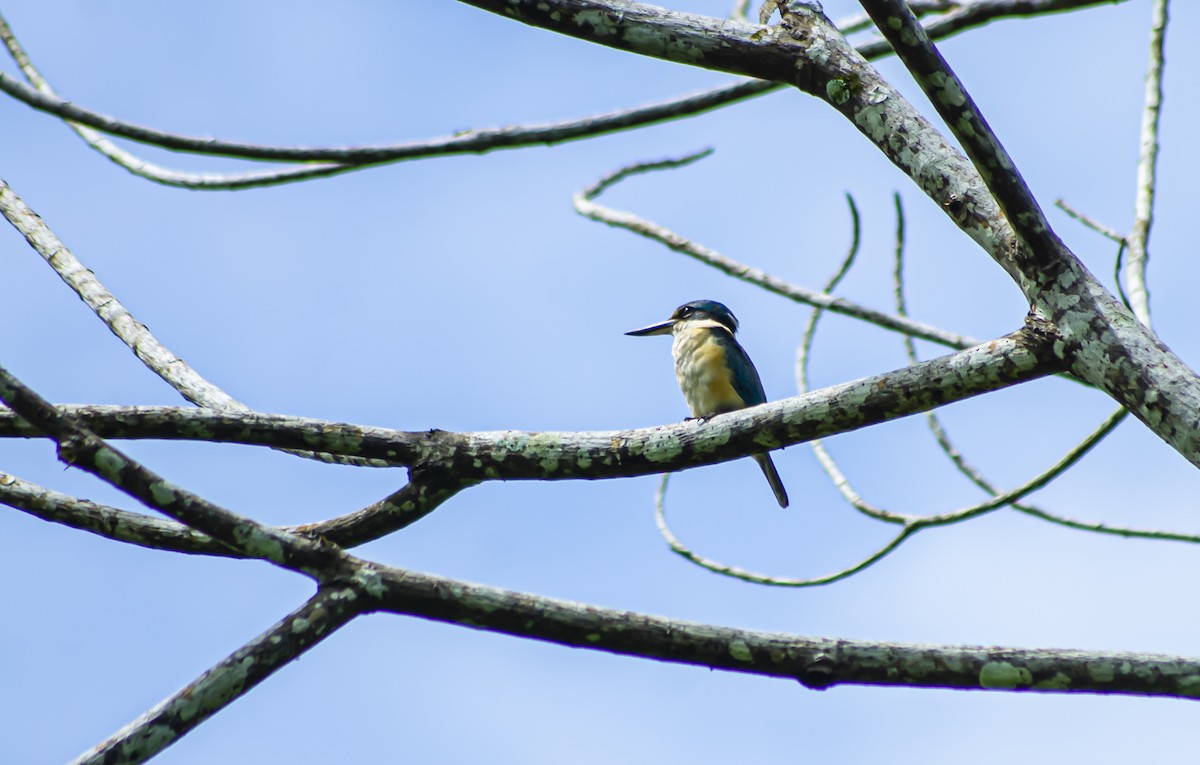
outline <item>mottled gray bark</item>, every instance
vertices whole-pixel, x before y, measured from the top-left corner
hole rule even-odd
[[[1200,465],[1200,378],[1115,299],[1052,232],[1017,172],[962,87],[936,55],[901,1],[863,2],[922,83],[944,118],[973,156],[974,164],[960,153],[851,46],[822,14],[803,8],[785,14],[779,26],[765,26],[679,13],[625,0],[461,0],[469,4],[530,24],[607,46],[667,60],[789,84],[832,105],[909,177],[1014,279],[1033,307],[1050,322],[1057,337],[1052,351],[1076,376],[1105,390],[1193,464]],[[799,141],[792,150],[802,154],[807,148]]]
[[[899,369],[718,416],[639,430],[576,432],[528,432],[512,431],[457,433],[435,430],[416,433],[288,417],[155,407],[66,407],[61,410],[105,438],[146,438],[226,442],[323,451],[407,466],[418,473],[446,471],[461,481],[595,479],[645,475],[713,464],[889,421],[1058,372],[1062,367],[1051,353],[1040,322],[1032,322],[1028,328],[969,349]],[[0,412],[0,436],[34,436],[48,431],[44,423],[25,424],[14,414]]]

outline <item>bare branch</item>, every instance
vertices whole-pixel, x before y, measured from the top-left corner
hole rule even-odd
[[[1200,661],[1159,655],[965,646],[934,646],[804,637],[700,624],[540,597],[408,571],[375,567],[380,588],[379,609],[593,650],[797,680],[808,687],[822,689],[839,684],[1056,692],[1092,692],[1194,698],[1200,695]]]
[[[1070,205],[1064,199],[1060,198],[1055,201],[1055,205],[1069,216],[1078,221],[1088,228],[1117,243],[1118,247],[1115,263],[1113,280],[1116,287],[1118,297],[1126,308],[1131,308],[1131,304],[1123,285],[1123,259],[1130,239],[1108,226],[1083,213]]]
[[[1013,275],[1030,301],[1057,329],[1061,341],[1055,348],[1073,373],[1105,390],[1193,464],[1200,465],[1200,433],[1195,412],[1200,411],[1200,378],[1144,326],[1099,283],[1051,230],[1040,208],[1009,157],[960,82],[901,0],[860,0],[978,167],[978,174],[962,166],[951,177],[972,187],[970,197],[978,212],[992,207],[992,201],[977,192],[977,179],[985,183],[1003,214],[986,213],[990,231],[978,241]],[[887,114],[909,121],[907,106],[898,95],[881,105]],[[802,18],[795,22],[807,30],[821,27],[821,21]],[[916,170],[923,164],[893,155],[893,161]],[[945,195],[945,189],[925,188],[936,199]],[[863,88],[876,98],[883,89],[878,85]],[[937,154],[946,161],[952,153],[943,147]],[[889,128],[880,137],[893,134]]]
[[[19,509],[43,520],[90,532],[112,540],[163,551],[240,558],[246,556],[179,522],[99,504],[57,492],[8,474],[0,473],[0,503]],[[296,526],[271,528],[282,533],[292,533],[333,543],[343,548],[355,547],[409,526],[424,517],[466,486],[465,482],[436,471],[415,471],[409,483],[393,494],[364,508],[328,520]]]
[[[959,136],[991,175],[1008,210],[1020,225],[1021,235],[1010,224],[979,173],[819,15],[802,9],[785,14],[784,23],[766,35],[761,28],[736,22],[690,16],[622,0],[471,0],[471,4],[535,25],[629,51],[789,83],[830,103],[903,170],[1005,269],[1060,336],[1055,351],[1074,374],[1106,391],[1193,464],[1200,465],[1200,378],[1152,334],[1094,278],[1048,228],[1036,202],[1007,163],[997,140],[900,0],[875,0],[871,5],[894,45],[902,49],[949,125],[962,134],[969,125],[975,134]]]
[[[144,762],[170,746],[216,713],[247,693],[272,674],[322,641],[362,612],[365,600],[354,586],[338,586],[321,589],[301,607],[214,666],[192,683],[138,718],[96,747],[72,761],[72,765],[131,765]]]
[[[125,343],[146,366],[192,403],[217,409],[246,410],[245,406],[198,374],[180,358],[156,340],[142,323],[134,318],[119,300],[100,283],[93,272],[85,267],[34,211],[30,209],[7,183],[0,179],[0,212],[62,279],[120,340]]]
[[[124,510],[73,497],[23,480],[10,474],[0,473],[0,503],[19,509],[43,520],[90,532],[106,538],[151,549],[237,558],[244,556],[204,534],[176,521]]]
[[[1029,493],[1055,479],[1072,466],[1122,422],[1129,411],[1122,408],[1113,414],[1092,433],[1069,451],[1065,457],[1040,475],[1008,495]],[[927,423],[939,447],[961,473],[995,499],[1004,495],[981,475],[952,444],[935,411],[926,412]],[[901,196],[896,192],[893,197],[897,221],[894,254],[893,281],[896,310],[899,315],[907,315],[907,304],[904,287],[905,217]],[[956,522],[988,512],[1000,506],[989,503],[922,519],[922,523],[929,525],[941,525]],[[920,363],[914,342],[907,336],[904,340],[905,354],[911,364]],[[1008,504],[1021,511],[1031,510],[1040,517],[1050,515],[1028,505],[1013,501]]]
[[[59,458],[67,464],[83,469],[151,507],[215,539],[248,557],[268,561],[285,568],[316,577],[319,568],[335,572],[345,559],[341,549],[266,526],[217,506],[173,484],[107,444],[68,415],[52,406],[5,369],[0,368],[0,399],[31,425],[49,435],[58,444]]]
[[[1153,218],[1154,201],[1156,189],[1156,166],[1159,147],[1159,124],[1163,95],[1162,83],[1164,64],[1164,49],[1166,29],[1168,21],[1168,0],[1154,0],[1149,49],[1149,64],[1146,79],[1138,165],[1134,221],[1128,241],[1129,247],[1128,257],[1123,275],[1133,313],[1147,327],[1151,326],[1149,300],[1146,282],[1148,260],[1148,247]]]
[[[680,158],[635,163],[610,173],[576,194],[573,199],[576,210],[586,217],[649,238],[731,276],[802,304],[814,306],[870,323],[892,331],[921,338],[948,347],[960,349],[976,345],[979,341],[969,337],[944,331],[929,325],[877,311],[847,300],[792,284],[726,257],[714,250],[691,240],[665,227],[628,212],[602,206],[593,201],[609,188],[629,177],[657,170],[682,167],[709,156],[713,150],[706,149]]]
[[[783,87],[775,82],[740,82],[652,104],[557,123],[472,130],[446,137],[374,146],[342,147],[276,147],[186,136],[147,128],[110,117],[59,98],[32,63],[9,27],[0,17],[0,36],[33,89],[0,74],[0,89],[31,106],[64,119],[89,145],[132,173],[166,185],[205,190],[241,189],[313,179],[403,160],[559,143],[652,124],[666,120],[693,115]],[[135,140],[194,153],[264,160],[328,163],[275,170],[228,174],[180,172],[144,161],[93,132],[93,128]],[[1104,0],[981,0],[959,5],[959,9],[928,25],[929,35],[938,39],[1005,17],[1028,16],[1096,5]],[[892,54],[884,41],[873,41],[858,48],[869,60]],[[916,4],[918,11],[937,2]]]
[[[1034,326],[978,346],[918,364],[711,418],[635,430],[579,432],[530,432],[510,431],[466,433],[439,431],[405,432],[295,417],[160,407],[64,407],[60,410],[104,437],[195,440],[317,450],[414,466],[421,470],[446,471],[462,481],[630,477],[709,465],[887,421],[1054,373],[1059,368],[1044,344],[1049,340]],[[0,413],[0,435],[28,437],[34,433],[10,414]]]
[[[1117,243],[1125,243],[1128,238],[1110,227],[1078,210],[1061,198],[1055,200],[1055,205],[1069,216],[1078,221],[1088,228]]]
[[[355,547],[407,527],[423,518],[460,491],[475,484],[474,480],[464,479],[444,470],[424,469],[410,471],[409,482],[399,490],[385,498],[357,511],[325,521],[287,528],[287,530],[310,537],[324,539],[343,548]]]
[[[166,382],[188,401],[200,406],[227,411],[250,411],[247,406],[201,376],[181,358],[160,343],[99,280],[93,271],[85,267],[36,212],[32,211],[7,183],[0,179],[0,212],[25,238],[27,242],[80,298],[135,355],[145,366]],[[356,460],[303,450],[295,450],[294,455],[326,462],[363,464]],[[366,466],[383,467],[388,463],[375,463]]]

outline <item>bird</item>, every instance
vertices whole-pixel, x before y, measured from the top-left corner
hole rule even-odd
[[[697,300],[678,306],[668,320],[624,333],[630,336],[673,335],[672,353],[677,380],[693,418],[705,418],[764,403],[767,399],[758,373],[748,355],[735,338],[739,323],[731,310],[721,303],[713,300]],[[768,453],[751,455],[761,468],[781,508],[786,508],[789,503],[787,493]]]

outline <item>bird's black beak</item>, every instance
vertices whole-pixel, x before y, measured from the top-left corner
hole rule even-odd
[[[675,323],[674,319],[669,320],[624,333],[629,336],[645,336],[667,334],[671,332]]]

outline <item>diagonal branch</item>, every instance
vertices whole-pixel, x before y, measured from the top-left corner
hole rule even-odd
[[[239,558],[244,556],[209,536],[176,521],[129,511],[70,496],[24,480],[8,473],[0,473],[0,502],[43,520],[90,532],[102,537],[151,549]]]
[[[227,411],[250,411],[248,407],[203,377],[178,356],[157,340],[145,325],[136,319],[120,301],[101,283],[92,270],[86,268],[37,213],[30,208],[7,183],[0,179],[0,212],[59,276],[149,370],[162,379],[188,401],[197,405]],[[372,464],[334,458],[330,455],[296,449],[294,455],[326,462],[346,462],[381,467],[384,463]]]
[[[658,242],[675,251],[689,256],[724,273],[791,300],[864,321],[889,330],[922,339],[948,347],[962,349],[978,344],[978,340],[915,321],[908,317],[888,314],[855,303],[849,300],[789,283],[755,268],[742,264],[667,228],[626,211],[616,210],[599,204],[594,201],[609,188],[631,176],[656,170],[682,167],[708,156],[713,150],[707,149],[680,158],[636,163],[610,173],[575,195],[573,200],[576,211],[590,219],[630,231]]]
[[[51,437],[58,445],[59,458],[67,464],[83,469],[149,506],[215,539],[247,557],[268,561],[285,568],[313,576],[340,571],[346,559],[340,548],[269,527],[220,507],[173,484],[109,445],[69,416],[51,405],[5,369],[0,368],[0,399],[29,424]]]
[[[73,760],[71,765],[125,765],[144,762],[173,744],[217,712],[247,693],[272,674],[322,641],[361,613],[364,600],[353,586],[320,588],[309,601],[250,642],[208,670],[195,681],[138,718],[96,747]]]
[[[16,508],[40,519],[86,531],[108,539],[152,549],[182,553],[242,558],[247,556],[180,522],[100,504],[67,495],[23,480],[10,474],[0,473],[0,503]],[[289,527],[272,527],[278,532],[295,534],[332,543],[344,548],[356,547],[407,527],[426,516],[470,483],[437,471],[414,471],[406,485],[386,498],[353,512],[318,522]]]
[[[1055,351],[1069,363],[1071,372],[1101,388],[1140,419],[1191,462],[1200,466],[1200,378],[1102,286],[1055,234],[1012,161],[955,74],[935,48],[903,0],[859,0],[963,146],[1011,227],[1005,234],[1008,252],[991,251],[1001,264],[1008,264],[1030,302],[1052,322],[1062,341]]]
[[[0,180],[0,212],[60,277],[121,341],[125,343],[146,366],[192,403],[217,409],[247,409],[230,395],[205,379],[157,340],[96,277],[94,273],[83,265],[34,210],[30,208],[5,181]]]

